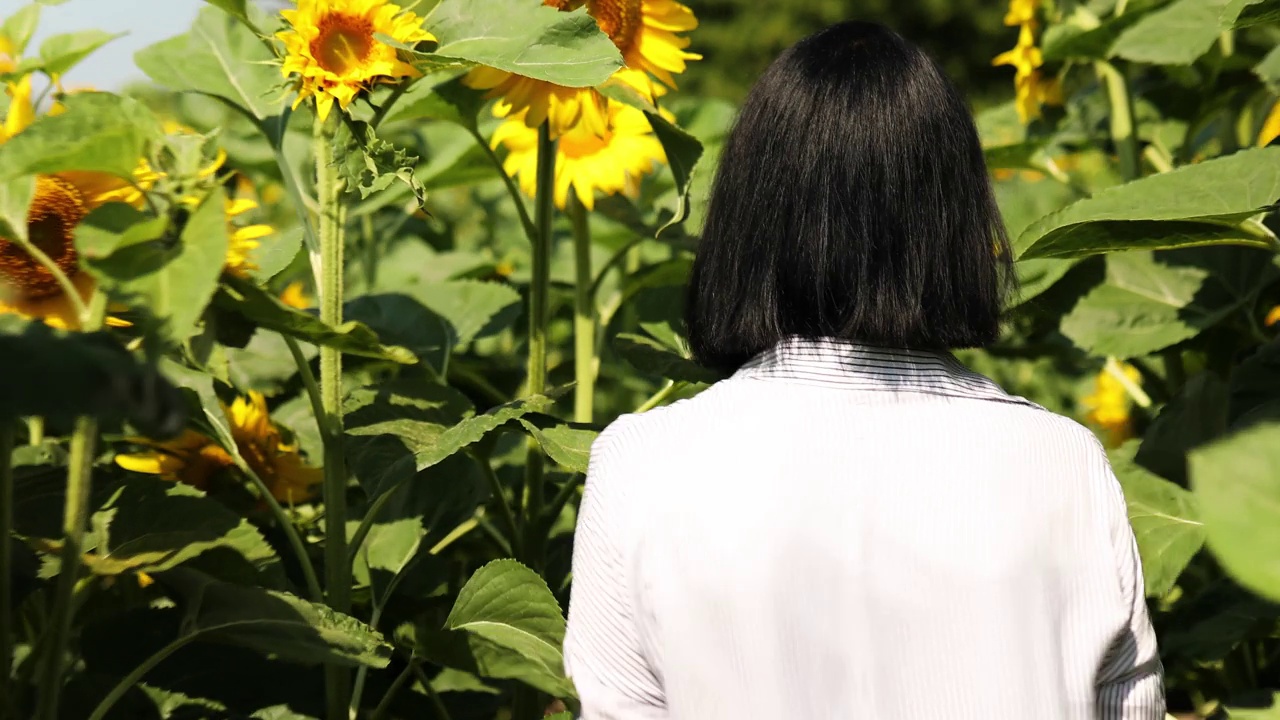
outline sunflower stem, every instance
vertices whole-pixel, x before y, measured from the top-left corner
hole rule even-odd
[[[538,242],[538,229],[529,214],[520,190],[511,176],[507,174],[502,162],[490,145],[475,127],[468,127],[469,131],[478,144],[485,152],[487,157],[494,166],[502,178],[515,206],[523,228],[532,246]]]
[[[27,419],[28,431],[28,445],[33,446],[37,446],[43,443],[45,435],[45,421],[43,416],[32,416]]]
[[[350,611],[350,570],[346,533],[347,509],[346,502],[347,476],[343,445],[341,352],[335,348],[321,345],[319,383],[325,430],[322,435],[324,447],[325,565],[327,600],[331,608],[344,614]],[[320,266],[319,302],[320,319],[331,327],[340,325],[342,320],[344,268],[343,264],[345,207],[342,197],[344,182],[338,173],[339,151],[335,141],[336,130],[341,119],[340,111],[334,111],[326,121],[316,121],[314,128],[314,150],[319,206]],[[330,663],[326,668],[326,686],[329,720],[347,720],[351,692],[351,676],[347,668]]]
[[[70,639],[72,622],[76,609],[75,594],[91,495],[93,462],[98,433],[98,422],[94,417],[82,416],[76,419],[70,445],[66,493],[64,502],[63,543],[48,641],[45,646],[35,717],[39,720],[57,720],[65,657]],[[94,332],[101,328],[105,319],[107,298],[100,290],[94,293],[82,321],[85,332]]]
[[[595,344],[597,331],[591,260],[591,238],[587,210],[575,195],[570,194],[568,213],[572,222],[575,264],[575,302],[574,306],[575,374],[574,421],[589,424],[593,419],[593,402],[598,363]]]
[[[1095,64],[1097,75],[1105,86],[1110,106],[1110,125],[1109,129],[1119,161],[1121,175],[1126,182],[1136,179],[1140,173],[1138,141],[1134,131],[1132,98],[1124,75],[1113,65],[1104,61],[1100,61]]]
[[[529,347],[527,381],[527,394],[544,395],[547,385],[547,339],[549,272],[552,235],[553,203],[557,146],[550,136],[550,125],[546,121],[539,126],[536,174],[535,222],[537,233],[532,249],[532,274],[529,292]],[[536,571],[541,571],[543,538],[539,536],[537,519],[542,511],[545,480],[542,451],[537,442],[531,437],[527,441],[527,455],[525,479],[525,512],[523,518],[523,537],[520,544],[524,563]]]
[[[17,239],[18,244],[34,259],[53,276],[63,294],[70,302],[74,309],[77,320],[81,327],[85,327],[90,319],[90,312],[79,292],[66,273],[42,250],[28,239]]]
[[[324,596],[305,546],[292,519],[272,493],[269,487],[244,459],[234,443],[228,450],[238,468],[253,484],[267,504],[291,548],[297,557],[307,590],[309,598],[315,602],[323,602]]]
[[[13,532],[13,480],[12,455],[15,433],[12,421],[0,420],[0,577],[13,578],[11,539]],[[7,582],[0,589],[0,697],[6,702],[13,696],[9,687],[13,656],[12,629],[12,602],[11,583]],[[5,705],[0,705],[0,715],[8,715]]]

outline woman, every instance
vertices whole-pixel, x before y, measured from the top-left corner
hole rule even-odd
[[[577,533],[564,664],[579,690],[585,720],[990,719],[1163,719],[1162,670],[1144,601],[1141,567],[1121,492],[1098,441],[1082,426],[1014,396],[958,364],[948,350],[988,345],[998,337],[1002,297],[1012,283],[1011,256],[972,120],[960,95],[925,54],[882,26],[850,21],[806,38],[777,59],[751,91],[723,153],[689,290],[686,319],[694,357],[732,375],[692,399],[615,421],[594,444]]]

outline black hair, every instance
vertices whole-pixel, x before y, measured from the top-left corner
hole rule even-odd
[[[878,346],[927,350],[988,346],[999,335],[1003,296],[1016,285],[1007,236],[994,197],[977,132],[965,100],[930,57],[889,29],[869,22],[844,22],[803,39],[775,60],[751,90],[722,153],[688,290],[685,317],[692,354],[702,365],[729,372],[787,336],[840,338]]]

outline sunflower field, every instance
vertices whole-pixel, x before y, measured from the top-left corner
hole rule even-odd
[[[611,419],[691,396],[719,378],[689,359],[680,318],[683,292],[719,147],[735,117],[730,103],[680,94],[681,74],[699,58],[696,9],[672,0],[295,0],[273,15],[248,0],[208,0],[191,27],[134,55],[152,85],[122,94],[64,86],[62,76],[113,37],[94,30],[30,41],[50,0],[35,0],[0,23],[0,486],[0,719],[271,718],[491,720],[574,716],[575,694],[561,661],[575,516],[592,439]],[[1161,642],[1171,710],[1178,717],[1280,718],[1280,175],[1280,1],[1264,0],[1012,0],[1002,26],[1012,48],[992,60],[1011,74],[1010,99],[976,116],[1022,280],[998,345],[956,355],[1012,391],[1089,425],[1111,450],[1143,556],[1147,593]]]

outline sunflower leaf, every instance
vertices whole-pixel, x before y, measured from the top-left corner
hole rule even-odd
[[[39,55],[43,72],[51,76],[62,75],[106,43],[123,36],[128,33],[111,34],[100,30],[88,30],[78,32],[53,35],[43,42],[40,48]]]
[[[351,119],[339,133],[354,143],[354,149],[346,154],[346,160],[339,165],[340,174],[346,179],[348,188],[359,193],[363,200],[386,189],[397,181],[406,185],[414,195],[419,206],[424,208],[428,192],[414,173],[419,158],[407,151],[377,137],[372,125]]]
[[[0,237],[8,237],[24,242],[28,236],[27,216],[30,204],[35,192],[35,178],[31,176],[22,176],[0,183]]]
[[[426,59],[457,59],[568,87],[589,87],[601,84],[623,65],[622,57],[615,45],[583,8],[572,12],[562,12],[550,7],[524,0],[485,0],[483,9],[478,9],[475,0],[443,0],[429,16],[427,24],[439,43],[434,53],[421,55]]]
[[[47,174],[73,170],[99,172],[130,180],[148,141],[160,136],[160,126],[154,115],[137,100],[109,93],[87,92],[70,95],[64,100],[65,112],[40,117],[22,132],[0,145],[0,183],[22,176],[39,173]]]
[[[659,141],[662,145],[676,184],[677,202],[672,215],[664,224],[659,227],[656,234],[661,235],[663,231],[682,222],[688,217],[690,210],[690,195],[692,178],[703,153],[703,145],[690,134],[662,116],[658,113],[646,111],[645,113]]]

